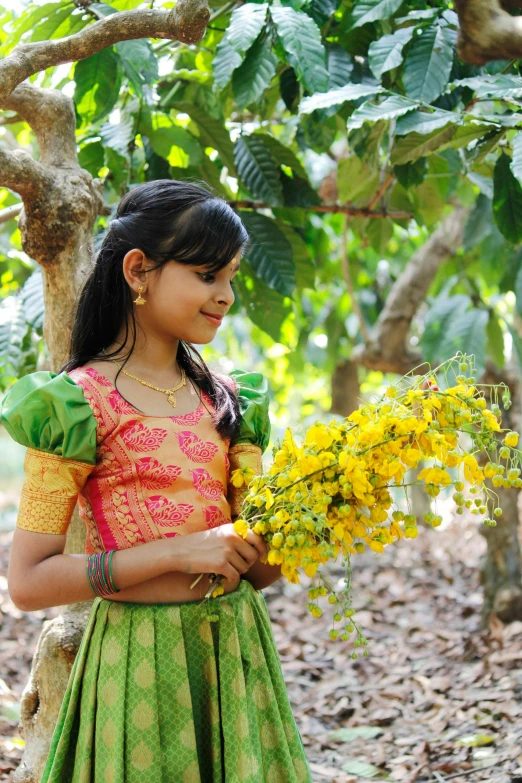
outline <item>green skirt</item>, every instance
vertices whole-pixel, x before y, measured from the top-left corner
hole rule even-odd
[[[211,600],[212,610],[220,616],[218,622],[208,622],[201,602],[150,604],[95,598],[59,713],[41,783],[313,783],[303,746],[291,709],[264,597],[244,578],[235,591]]]

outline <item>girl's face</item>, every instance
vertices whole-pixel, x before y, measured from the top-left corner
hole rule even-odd
[[[142,297],[147,301],[143,306],[134,305],[135,318],[147,333],[152,333],[166,341],[176,338],[192,344],[207,344],[213,340],[221,322],[220,318],[227,314],[235,299],[232,282],[238,271],[241,251],[223,268],[216,272],[210,272],[202,266],[187,265],[174,261],[169,261],[158,269],[145,274],[141,271],[152,266],[140,250],[132,250],[126,256],[123,263],[125,277],[132,289],[133,300],[137,298],[139,284],[143,285]],[[141,264],[137,256],[131,254],[141,254]],[[206,316],[218,316],[217,320]]]

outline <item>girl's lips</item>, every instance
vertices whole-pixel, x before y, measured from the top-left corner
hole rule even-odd
[[[202,313],[212,324],[217,326],[221,325],[222,319],[223,318],[217,318],[202,312]]]

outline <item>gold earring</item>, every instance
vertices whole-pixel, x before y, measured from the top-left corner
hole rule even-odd
[[[135,300],[133,300],[135,304],[140,305],[146,304],[146,300],[142,298],[141,293],[142,295],[143,287],[141,284],[138,288],[138,298]]]

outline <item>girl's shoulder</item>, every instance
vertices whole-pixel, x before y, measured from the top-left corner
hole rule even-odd
[[[0,421],[13,439],[24,446],[68,459],[87,463],[92,465],[96,464],[97,432],[97,421],[81,386],[74,377],[74,373],[43,371],[37,371],[23,376],[8,390],[3,398],[0,415]]]
[[[263,453],[266,449],[270,440],[271,426],[269,414],[270,394],[268,383],[264,374],[256,371],[248,371],[237,368],[229,372],[228,376],[223,376],[235,393],[239,401],[241,420],[238,434],[231,443],[231,447],[238,444],[254,444],[260,447]]]

